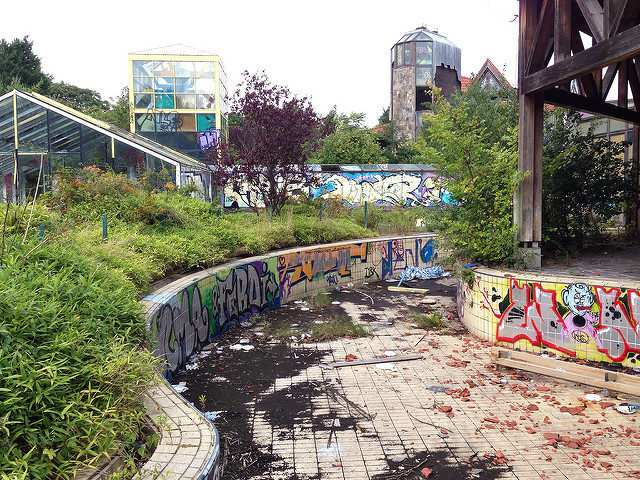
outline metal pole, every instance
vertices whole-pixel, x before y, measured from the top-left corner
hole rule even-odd
[[[39,222],[39,228],[38,226],[39,231],[39,235],[40,241],[42,241],[44,237],[45,233],[45,227],[43,223],[41,222]]]
[[[320,220],[322,220],[323,216],[323,204],[321,200],[320,205]]]
[[[364,208],[364,225],[365,229],[367,228],[368,212],[368,203],[369,202],[365,201]]]
[[[107,215],[106,213],[102,215],[102,219],[103,235],[103,240],[105,240],[106,241],[108,236],[107,233]]]

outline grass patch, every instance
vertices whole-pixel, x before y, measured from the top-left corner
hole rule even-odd
[[[446,326],[442,320],[442,314],[437,311],[426,312],[420,309],[414,308],[409,308],[408,317],[422,329],[431,330],[444,328]]]
[[[355,324],[348,315],[339,313],[337,314],[333,314],[326,319],[324,324],[312,323],[312,333],[314,338],[322,340],[329,340],[337,338],[352,337],[361,337],[370,335],[370,331],[362,325]]]
[[[315,296],[313,300],[313,304],[317,306],[327,306],[331,304],[331,301],[329,295],[325,293],[320,293]]]

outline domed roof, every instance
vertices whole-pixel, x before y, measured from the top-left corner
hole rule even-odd
[[[424,26],[422,26],[405,33],[402,37],[394,46],[408,42],[425,41],[429,41],[433,42],[433,65],[437,67],[442,65],[443,66],[454,69],[457,73],[459,80],[461,77],[461,49],[458,47],[446,37],[435,31],[431,31]]]
[[[428,29],[424,26],[419,27],[406,33],[403,36],[396,44],[413,41],[432,41],[436,42],[450,45],[455,46],[448,38],[440,34],[436,31],[432,31]]]

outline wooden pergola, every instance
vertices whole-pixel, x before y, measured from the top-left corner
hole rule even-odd
[[[518,228],[520,246],[534,253],[531,266],[539,266],[542,235],[542,179],[543,107],[546,103],[617,119],[634,124],[634,138],[633,157],[638,160],[638,135],[640,95],[640,0],[519,0],[519,39],[518,62],[519,114],[519,171],[530,173],[522,182],[515,199],[514,219]],[[606,101],[616,81],[618,102],[612,103]]]

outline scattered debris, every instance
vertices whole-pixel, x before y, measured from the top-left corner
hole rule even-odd
[[[224,413],[223,411],[206,411],[208,412],[204,412],[204,417],[209,420],[211,421],[215,421],[218,417]]]
[[[186,382],[180,382],[176,385],[171,385],[172,387],[176,392],[177,393],[182,393],[189,389],[188,388],[186,385]]]
[[[375,365],[377,366],[376,367],[382,370],[386,370],[390,371],[397,372],[397,368],[391,363],[379,363]]]
[[[243,350],[244,351],[250,351],[256,348],[252,345],[250,345],[238,343],[238,344],[231,345],[229,348],[232,350],[237,351]]]
[[[407,266],[401,274],[400,280],[397,286],[399,286],[404,282],[414,279],[419,279],[423,280],[432,279],[436,279],[445,277],[450,276],[450,273],[445,272],[443,268],[438,265],[430,267],[423,267],[425,268],[417,267]]]
[[[411,355],[409,356],[400,356],[392,358],[382,358],[363,360],[354,361],[346,362],[340,362],[325,364],[320,364],[321,367],[325,369],[331,369],[349,366],[376,364],[407,361],[422,359],[424,357],[421,355]]]
[[[347,354],[345,357],[345,361],[348,362],[353,362],[353,361],[357,360],[357,356],[356,356],[352,354]]]
[[[398,286],[388,286],[388,291],[398,292],[409,293],[414,293],[425,294],[429,293],[429,289],[419,288],[402,287]]]

